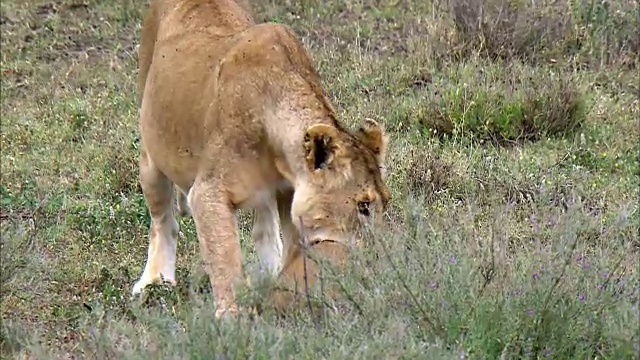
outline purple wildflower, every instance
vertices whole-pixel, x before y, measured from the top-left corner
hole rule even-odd
[[[529,220],[532,226],[532,228],[535,233],[539,232],[539,227],[535,214],[533,215],[531,215]]]
[[[602,277],[604,278],[608,278],[609,275],[608,270],[607,272],[606,270],[602,272]]]
[[[526,313],[530,316],[534,316],[535,313],[534,310],[530,310]]]
[[[599,284],[598,288],[600,291],[604,290],[604,285],[603,284]]]
[[[438,287],[438,282],[436,281],[432,281],[430,285],[430,287],[434,289]]]
[[[580,301],[584,301],[585,299],[585,295],[581,293],[580,293],[578,297]]]
[[[539,274],[537,271],[533,273],[532,277],[535,281],[536,280],[539,278]]]
[[[450,256],[449,263],[453,265],[453,263],[454,265],[456,261],[455,256],[451,255],[453,256]]]
[[[552,349],[550,348],[546,348],[545,351],[544,357],[547,358],[549,358],[551,355]]]
[[[589,264],[587,263],[583,263],[582,266],[583,269],[586,270],[589,268]]]
[[[621,213],[617,220],[617,223],[626,222],[627,218],[627,214],[623,212],[622,215]]]

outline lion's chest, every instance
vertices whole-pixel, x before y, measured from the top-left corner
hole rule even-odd
[[[265,172],[257,172],[258,168],[253,168],[254,171],[246,171],[237,174],[233,177],[233,181],[227,183],[227,188],[232,202],[236,207],[244,209],[249,208],[257,208],[274,201],[276,191],[282,191],[292,189],[292,185],[272,168]]]

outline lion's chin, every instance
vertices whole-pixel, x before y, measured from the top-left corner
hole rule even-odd
[[[273,291],[271,296],[272,304],[277,313],[285,314],[300,308],[311,306],[315,307],[322,306],[323,301],[317,296],[333,298],[336,293],[335,275],[344,265],[349,253],[349,246],[341,242],[325,239],[315,239],[307,244],[307,250],[299,252],[285,267],[279,275],[279,285]]]

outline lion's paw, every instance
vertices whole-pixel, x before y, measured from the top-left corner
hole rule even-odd
[[[150,276],[143,275],[139,280],[139,281],[135,283],[132,289],[132,295],[137,295],[142,293],[145,288],[149,285],[158,284],[167,284],[173,286],[177,285],[175,279],[169,278],[159,275],[154,277]]]
[[[238,313],[238,308],[236,305],[232,305],[223,308],[221,307],[216,310],[215,315],[216,319],[220,319],[231,318],[235,317]]]

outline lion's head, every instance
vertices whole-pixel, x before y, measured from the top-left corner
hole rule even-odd
[[[327,238],[342,242],[359,243],[361,236],[359,230],[364,226],[380,221],[382,213],[390,198],[390,193],[383,181],[384,171],[384,157],[387,140],[382,127],[374,120],[366,119],[357,131],[349,132],[330,125],[321,124],[313,125],[306,130],[304,140],[307,178],[296,189],[292,206],[292,216],[302,235],[307,238]]]

